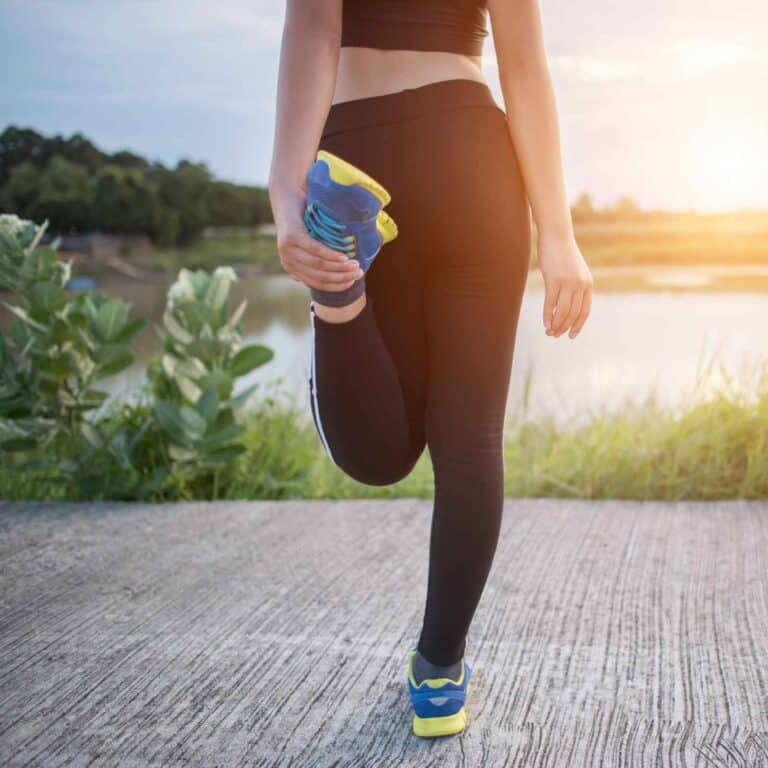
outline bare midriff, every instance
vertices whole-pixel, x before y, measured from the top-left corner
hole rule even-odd
[[[363,98],[377,96],[417,87],[444,80],[457,79],[470,79],[486,83],[482,70],[482,57],[442,51],[385,50],[374,48],[341,46],[333,104]]]

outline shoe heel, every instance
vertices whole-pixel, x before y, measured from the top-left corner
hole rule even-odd
[[[460,710],[454,714],[449,716],[428,718],[422,718],[416,715],[413,716],[413,731],[415,735],[424,738],[432,738],[442,736],[453,735],[461,732],[466,728],[467,722],[466,709],[462,706]]]

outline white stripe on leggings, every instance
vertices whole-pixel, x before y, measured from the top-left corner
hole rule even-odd
[[[331,451],[321,423],[319,404],[317,394],[316,354],[315,348],[316,346],[316,316],[310,302],[310,315],[312,331],[311,350],[311,396],[313,400],[316,419],[316,425],[324,448],[330,459],[336,464],[336,462]]]

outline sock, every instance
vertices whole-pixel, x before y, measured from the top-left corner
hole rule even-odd
[[[427,678],[433,679],[446,677],[453,680],[457,680],[461,674],[463,666],[463,657],[456,662],[449,666],[439,666],[432,663],[425,658],[417,648],[413,661],[413,673],[417,685]]]
[[[342,291],[328,291],[317,289],[310,287],[310,292],[311,298],[319,304],[332,307],[342,307],[350,304],[365,292],[365,272],[362,277],[357,280],[348,288]]]

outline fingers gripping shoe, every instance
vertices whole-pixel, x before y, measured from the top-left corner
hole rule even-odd
[[[382,208],[392,200],[389,194],[381,184],[352,164],[325,150],[319,150],[315,161],[307,173],[307,196],[304,214],[304,221],[311,236],[328,246],[358,260],[364,272],[368,269],[383,245],[397,237],[397,227],[394,221]]]
[[[412,724],[414,733],[421,737],[433,737],[456,734],[464,730],[467,723],[465,701],[470,685],[471,667],[465,660],[460,677],[456,681],[449,678],[425,679],[417,686],[413,671],[413,659],[416,653],[416,647],[408,651],[408,691],[414,711]]]

